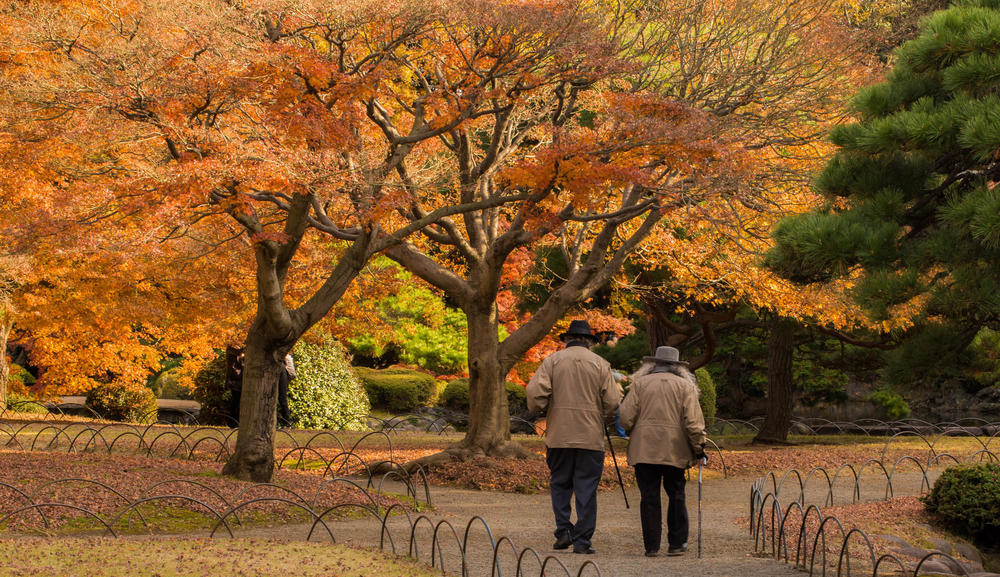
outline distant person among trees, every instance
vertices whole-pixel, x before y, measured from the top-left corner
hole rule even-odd
[[[225,379],[226,387],[230,393],[229,414],[232,420],[232,424],[239,424],[239,415],[242,386],[244,363],[244,352],[242,348],[230,345],[226,347],[225,357],[226,369]]]
[[[288,388],[290,381],[296,379],[296,371],[293,358],[291,354],[286,354],[284,367],[279,375],[279,381],[277,407],[277,418],[279,426],[288,426],[290,423],[290,412],[288,402]]]
[[[597,516],[597,488],[603,472],[605,424],[614,418],[621,399],[621,389],[612,376],[610,363],[589,350],[598,341],[586,320],[574,320],[567,331],[560,336],[566,347],[546,357],[527,385],[527,403],[530,410],[546,414],[546,461],[550,471],[550,492],[556,526],[554,549],[561,550],[573,546],[573,553],[594,554],[591,539],[595,531]],[[571,498],[575,495],[577,524],[571,522]]]
[[[662,531],[662,513],[659,489],[661,482],[669,500],[667,515],[668,556],[682,555],[687,549],[689,526],[685,497],[685,470],[705,458],[706,433],[703,414],[699,404],[699,391],[695,377],[687,367],[687,363],[679,360],[679,351],[674,347],[662,346],[657,348],[654,356],[644,357],[642,366],[631,378],[631,387],[621,406],[620,415],[622,425],[629,431],[628,463],[633,466],[641,497],[640,516],[646,557],[659,556]]]

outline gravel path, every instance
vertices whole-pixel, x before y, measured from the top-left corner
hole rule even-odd
[[[496,493],[432,487],[434,510],[426,515],[431,521],[417,523],[417,556],[426,562],[430,561],[433,526],[444,520],[453,526],[458,536],[463,537],[470,519],[478,515],[487,521],[495,539],[507,537],[515,546],[501,545],[500,563],[503,575],[514,575],[516,563],[515,549],[519,552],[530,547],[538,552],[539,562],[528,552],[528,560],[523,562],[527,574],[537,574],[538,562],[549,563],[546,575],[560,575],[562,571],[550,565],[561,561],[570,576],[576,576],[587,562],[596,563],[605,577],[626,577],[652,575],[689,575],[753,577],[802,575],[789,565],[751,555],[752,545],[747,529],[736,522],[738,518],[748,516],[749,479],[707,479],[703,486],[702,559],[697,558],[697,510],[698,488],[696,470],[692,470],[687,490],[691,529],[688,553],[684,556],[647,558],[643,554],[638,510],[639,496],[635,486],[627,490],[630,509],[626,509],[620,490],[599,493],[598,527],[593,540],[596,555],[580,555],[551,549],[553,522],[548,493],[531,495]],[[470,577],[489,577],[492,551],[482,523],[473,523],[469,532],[468,560]],[[379,524],[370,519],[331,524],[337,542],[362,546],[379,546]],[[461,556],[455,535],[444,525],[439,531],[444,568],[450,573],[459,574]],[[298,539],[304,538],[309,529],[300,526],[246,531],[245,536]],[[407,554],[409,532],[405,520],[391,521],[391,534],[398,553]],[[594,567],[583,570],[584,575],[597,575]],[[665,529],[662,550],[667,550]]]

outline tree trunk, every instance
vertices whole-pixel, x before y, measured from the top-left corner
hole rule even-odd
[[[495,301],[466,311],[468,326],[469,392],[470,397],[469,428],[461,441],[441,452],[414,460],[404,466],[412,472],[419,466],[431,467],[449,462],[456,458],[463,460],[475,455],[486,455],[498,457],[526,457],[528,453],[522,446],[511,440],[509,406],[506,392],[505,377],[510,368],[500,358],[499,334]]]
[[[660,321],[658,316],[651,311],[652,306],[647,304],[646,307],[648,313],[646,317],[647,322],[646,325],[647,339],[650,350],[655,352],[656,348],[660,346],[667,346],[668,340],[670,336],[670,332],[666,325]]]
[[[767,406],[765,420],[754,440],[755,443],[786,443],[791,423],[794,384],[793,379],[793,340],[796,323],[788,318],[776,318],[770,323],[770,332],[768,344],[768,385]]]
[[[663,346],[669,346],[682,349],[691,336],[693,331],[691,325],[671,322],[668,316],[669,304],[659,299],[650,298],[642,300],[646,314],[647,328],[647,338],[651,352],[655,352],[656,348]]]
[[[499,359],[499,334],[495,302],[467,312],[468,326],[469,389],[470,401],[469,428],[460,446],[475,453],[492,454],[498,450],[503,451],[511,441],[510,434],[509,411],[505,385],[505,375]]]
[[[276,412],[279,375],[284,368],[284,358],[288,348],[276,348],[265,327],[266,322],[259,317],[253,324],[247,339],[244,360],[243,381],[239,413],[239,432],[235,449],[223,468],[223,474],[245,480],[262,483],[271,482],[274,465],[274,436],[276,428]]]
[[[9,367],[6,358],[6,352],[8,336],[12,328],[12,318],[8,310],[0,309],[0,409],[6,408],[7,402],[9,375]]]
[[[371,237],[366,235],[351,244],[341,257],[320,288],[298,309],[289,312],[283,301],[284,281],[297,241],[274,248],[263,243],[256,247],[258,298],[257,314],[249,330],[245,346],[243,379],[239,413],[240,419],[236,447],[223,469],[223,474],[257,482],[270,482],[273,474],[277,398],[279,377],[284,369],[286,355],[304,333],[326,315],[341,297],[370,257]],[[296,202],[308,207],[306,197],[296,196]],[[294,239],[300,239],[304,230],[298,230]]]

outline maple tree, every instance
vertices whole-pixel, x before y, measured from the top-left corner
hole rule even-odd
[[[640,251],[621,285],[638,296],[645,314],[651,347],[666,345],[697,350],[687,358],[697,367],[711,361],[718,343],[718,331],[749,325],[773,328],[767,414],[760,438],[780,441],[786,438],[791,417],[793,383],[790,360],[795,318],[845,342],[882,348],[892,345],[887,333],[911,326],[915,308],[900,308],[890,317],[871,322],[848,294],[853,278],[801,287],[760,266],[760,258],[772,245],[768,231],[784,216],[806,212],[824,201],[809,183],[833,149],[825,140],[827,132],[845,118],[843,100],[882,67],[881,53],[908,33],[915,18],[940,4],[934,1],[905,2],[805,1],[787,2],[674,2],[659,18],[671,30],[669,48],[679,64],[664,68],[665,89],[716,116],[720,126],[736,135],[745,148],[751,167],[747,176],[755,203],[703,203],[692,211],[665,218],[664,234],[654,236]],[[749,305],[758,318],[738,317],[736,312]],[[864,336],[868,328],[883,332],[879,337]]]
[[[836,0],[835,5],[846,25],[854,31],[853,38],[862,45],[861,52],[871,60],[870,65],[880,67],[891,62],[893,51],[918,33],[920,21],[934,11],[945,9],[952,3],[947,0]]]
[[[842,341],[864,347],[891,348],[899,341],[894,335],[913,325],[919,308],[913,302],[873,321],[849,296],[858,278],[848,274],[832,283],[795,284],[760,266],[760,258],[773,244],[767,232],[785,216],[807,212],[825,201],[812,189],[810,180],[833,151],[825,134],[846,117],[843,100],[882,68],[887,50],[909,35],[917,18],[942,4],[933,0],[908,3],[835,1],[830,2],[772,2],[707,4],[705,9],[676,17],[676,43],[688,45],[677,52],[701,56],[677,75],[702,106],[721,115],[724,125],[750,137],[744,141],[754,159],[751,186],[763,189],[758,206],[717,206],[688,220],[673,223],[677,232],[642,253],[639,262],[662,267],[658,278],[646,271],[635,279],[646,312],[651,343],[683,346],[696,342],[699,353],[689,359],[697,366],[711,359],[718,341],[716,331],[747,325],[770,327],[768,413],[758,438],[762,441],[785,441],[790,423],[793,387],[791,357],[796,321]],[[754,44],[770,47],[767,58],[740,59],[740,55],[756,55]],[[737,316],[737,311],[746,304],[758,311],[756,320]]]
[[[29,351],[32,365],[40,370],[36,391],[47,396],[55,394],[79,394],[102,382],[114,381],[134,387],[143,387],[149,375],[158,370],[166,354],[186,359],[192,368],[218,345],[233,337],[243,318],[239,311],[246,306],[245,265],[225,259],[202,261],[195,257],[205,248],[200,244],[178,241],[159,247],[141,244],[144,236],[127,217],[110,216],[99,226],[67,221],[56,233],[38,233],[53,222],[39,223],[40,214],[26,215],[19,221],[2,227],[3,233],[31,266],[22,274],[12,300],[19,312],[19,320],[12,333],[13,342]]]
[[[805,212],[819,200],[809,186],[810,174],[819,167],[828,148],[823,141],[827,130],[843,117],[842,99],[868,75],[860,54],[849,49],[849,31],[839,20],[843,5],[825,0],[708,2],[679,1],[664,3],[656,19],[667,33],[660,44],[653,45],[670,65],[661,65],[655,77],[662,91],[713,115],[720,130],[743,148],[745,167],[744,179],[751,193],[735,197],[718,196],[667,216],[658,234],[650,238],[634,258],[621,285],[638,296],[646,317],[651,348],[664,344],[682,348],[697,341],[698,353],[687,357],[697,367],[712,359],[718,342],[716,331],[748,321],[735,318],[740,306],[760,311],[760,323],[773,327],[770,382],[776,387],[769,396],[769,412],[791,404],[791,343],[784,318],[808,319],[837,327],[848,327],[863,322],[858,310],[843,294],[843,287],[813,286],[803,289],[758,266],[760,256],[770,245],[768,230],[784,215]]]
[[[31,142],[38,161],[60,176],[60,195],[104,207],[99,217],[127,215],[136,237],[154,243],[167,239],[208,240],[204,257],[221,262],[242,254],[252,262],[255,309],[246,338],[246,361],[237,448],[224,471],[243,478],[266,481],[272,474],[276,384],[284,356],[300,336],[326,314],[370,256],[441,217],[467,209],[463,203],[446,204],[417,218],[395,219],[395,208],[413,203],[439,185],[441,172],[431,166],[422,174],[400,174],[403,159],[432,164],[437,136],[477,115],[480,99],[452,102],[440,94],[412,90],[416,71],[407,67],[406,54],[423,52],[421,35],[433,29],[433,11],[415,3],[388,8],[346,4],[328,10],[305,3],[289,3],[277,14],[266,3],[140,2],[115,6],[27,1],[11,11],[20,31],[13,54],[45,54],[17,70],[17,81],[6,85],[24,120],[11,124],[20,142]],[[384,91],[410,120],[400,132],[385,130],[389,114],[376,95]],[[510,200],[499,194],[472,206],[494,206]]]
[[[4,26],[13,25],[0,44],[0,100],[0,251],[4,265],[15,263],[14,290],[6,292],[7,305],[17,311],[17,319],[7,315],[10,342],[27,354],[39,377],[32,390],[37,395],[80,394],[100,382],[114,381],[141,388],[151,371],[157,370],[166,353],[188,358],[192,367],[218,343],[212,340],[232,333],[235,323],[218,312],[242,305],[242,294],[231,288],[243,272],[206,268],[193,256],[210,249],[209,239],[192,235],[178,243],[161,243],[169,224],[151,228],[133,206],[117,202],[100,178],[87,178],[88,189],[81,188],[86,161],[75,170],[72,166],[86,151],[88,142],[75,142],[70,133],[62,140],[49,137],[25,110],[26,71],[40,69],[49,62],[44,51],[24,50],[26,37],[14,18],[5,20]]]
[[[520,446],[511,442],[504,379],[518,360],[545,337],[566,312],[605,286],[631,252],[652,232],[664,214],[690,206],[730,185],[731,195],[740,191],[722,172],[732,166],[724,144],[716,138],[708,116],[656,93],[643,78],[645,48],[640,41],[647,30],[641,2],[613,11],[602,5],[556,9],[526,4],[516,20],[498,21],[495,16],[471,12],[446,22],[434,50],[411,59],[414,70],[443,71],[421,81],[419,87],[439,86],[460,96],[491,67],[511,70],[509,74],[494,79],[491,107],[475,122],[455,126],[442,134],[442,158],[455,167],[453,193],[464,199],[488,198],[505,192],[526,194],[524,199],[499,207],[464,213],[459,219],[444,218],[408,241],[387,249],[387,255],[441,291],[465,313],[467,321],[470,388],[469,428],[464,439],[441,454],[419,461],[426,465],[456,456],[521,454]],[[504,325],[507,334],[501,338],[501,303],[507,290],[532,267],[534,249],[546,244],[563,253],[567,274],[553,281],[547,294],[534,310]],[[508,47],[498,60],[489,38]],[[409,215],[412,219],[427,209],[420,208]],[[396,130],[387,118],[386,131]]]

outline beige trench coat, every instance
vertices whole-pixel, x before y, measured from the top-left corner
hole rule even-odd
[[[670,373],[650,373],[635,380],[621,405],[620,422],[625,429],[630,431],[628,450],[628,463],[633,466],[638,463],[671,465],[680,468],[687,468],[695,464],[694,447],[704,444],[706,439],[704,418],[698,401],[699,393],[696,385],[689,380]]]
[[[613,418],[618,408],[622,393],[620,386],[615,382],[608,362],[585,347],[571,346],[546,357],[528,383],[526,391],[528,409],[546,414],[546,446],[552,448],[576,448],[604,451],[605,419]]]

